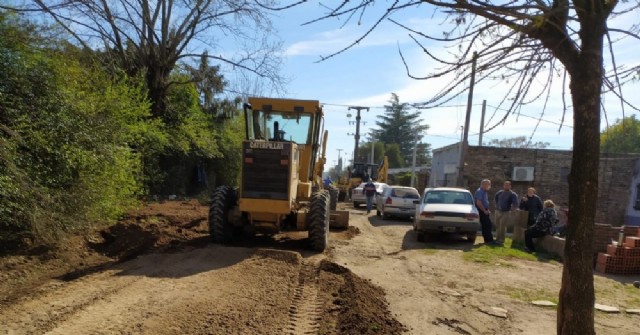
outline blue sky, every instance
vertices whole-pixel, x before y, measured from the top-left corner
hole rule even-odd
[[[431,97],[445,82],[436,80],[424,81],[413,80],[408,77],[398,52],[399,47],[405,55],[415,75],[426,74],[436,65],[429,62],[409,38],[407,32],[386,21],[361,43],[349,50],[328,60],[318,62],[321,56],[326,56],[347,46],[371,26],[377,16],[371,9],[358,26],[357,19],[345,24],[344,20],[333,19],[304,26],[304,22],[318,17],[327,10],[314,1],[276,14],[274,23],[283,41],[286,59],[283,65],[283,74],[291,79],[285,95],[291,98],[320,100],[324,105],[326,125],[330,132],[327,153],[328,166],[334,165],[338,157],[338,149],[343,149],[342,156],[351,155],[354,147],[354,137],[347,134],[355,132],[355,126],[349,124],[347,106],[354,105],[369,106],[370,112],[363,112],[362,121],[367,122],[362,126],[363,134],[375,125],[376,115],[380,115],[392,92],[398,93],[401,102],[421,102]],[[566,116],[564,125],[561,130],[559,124],[562,117],[562,102],[559,94],[554,94],[549,102],[542,122],[535,128],[544,103],[542,99],[523,109],[521,117],[511,116],[505,124],[497,127],[484,135],[484,141],[520,136],[532,137],[532,141],[550,142],[551,149],[571,149],[573,132],[571,109]],[[458,142],[460,138],[466,109],[467,92],[444,107],[421,111],[422,120],[431,127],[423,140],[431,144],[434,149]],[[478,83],[475,88],[469,140],[471,145],[477,145],[482,100],[487,100],[486,124],[492,124],[501,116],[500,111],[489,121],[505,90],[510,84],[503,82]],[[427,5],[392,16],[403,23],[431,31],[442,28],[443,20],[433,18],[433,11]],[[623,40],[616,50],[616,62],[638,65],[637,47],[633,41]],[[610,122],[622,117],[619,101],[607,96],[604,102],[609,112],[607,116]],[[640,107],[640,99],[631,94],[640,90],[638,83],[624,87],[624,95]],[[624,27],[634,19],[628,18],[619,22],[619,27]],[[627,107],[626,116],[634,112]]]

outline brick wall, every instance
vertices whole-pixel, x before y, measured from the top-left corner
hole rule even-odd
[[[571,167],[571,151],[542,149],[529,149],[486,147],[470,146],[465,163],[464,177],[467,187],[473,191],[479,186],[481,180],[485,178],[492,180],[491,198],[500,189],[505,180],[511,180],[513,166],[534,166],[534,181],[530,182],[512,181],[513,189],[519,196],[523,196],[529,186],[535,187],[539,196],[544,200],[551,199],[561,208],[568,206],[568,184],[566,176]],[[596,216],[596,222],[620,227],[624,222],[625,213],[631,192],[630,185],[633,175],[635,163],[640,157],[640,155],[624,154],[603,154],[601,158],[599,178],[599,191]]]

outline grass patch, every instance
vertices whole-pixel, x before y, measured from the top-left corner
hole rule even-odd
[[[507,266],[511,264],[499,262],[503,260],[520,259],[533,261],[540,260],[551,260],[556,258],[554,256],[543,252],[538,252],[531,254],[524,251],[521,243],[513,243],[512,239],[507,238],[503,246],[498,246],[482,245],[474,248],[464,253],[463,258],[467,261],[479,263],[496,263]]]
[[[438,253],[440,251],[437,249],[422,249],[421,252],[427,255],[434,255]]]
[[[640,289],[634,287],[632,283],[621,283],[612,279],[596,276],[594,281],[596,300],[596,302],[613,304],[615,303],[623,306],[627,308],[640,308]]]
[[[510,298],[521,301],[528,302],[539,300],[546,300],[558,304],[558,293],[549,291],[544,289],[527,289],[512,287],[507,288],[507,293]]]

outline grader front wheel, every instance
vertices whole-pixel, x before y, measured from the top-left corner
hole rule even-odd
[[[328,244],[328,240],[330,217],[330,196],[328,190],[321,190],[321,191],[314,193],[311,198],[309,211],[307,215],[307,224],[309,235],[309,241],[312,249],[318,251],[324,251]]]
[[[329,185],[327,188],[328,191],[330,196],[330,210],[335,211],[337,208],[337,204],[340,191],[337,187],[333,185]]]

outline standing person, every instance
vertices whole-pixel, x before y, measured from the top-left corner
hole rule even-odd
[[[525,251],[530,252],[534,252],[535,248],[532,239],[542,237],[551,233],[552,229],[559,221],[553,200],[544,200],[544,208],[542,212],[538,216],[535,223],[525,231]]]
[[[367,202],[367,213],[370,213],[372,207],[373,199],[373,198],[376,193],[376,187],[374,183],[373,183],[371,179],[369,179],[367,183],[364,187],[363,190],[363,194],[367,195],[366,196]]]
[[[490,217],[489,204],[487,191],[491,188],[491,181],[487,179],[483,179],[480,186],[476,191],[474,196],[476,208],[478,209],[481,226],[482,233],[484,240],[485,244],[497,245],[498,244],[494,241],[492,233],[492,223]]]
[[[497,192],[495,196],[496,212],[495,211],[496,227],[496,240],[501,243],[505,241],[505,235],[510,212],[517,209],[519,204],[517,194],[511,190],[511,181],[505,181],[503,185],[503,189]]]
[[[326,188],[328,188],[332,183],[332,181],[330,177],[328,175],[323,181],[325,189]]]
[[[527,191],[527,195],[522,198],[520,202],[519,209],[528,211],[528,218],[527,227],[532,226],[535,222],[536,218],[540,212],[542,212],[543,208],[543,204],[541,199],[537,196],[535,188],[529,187]]]

